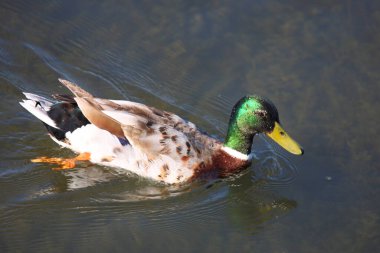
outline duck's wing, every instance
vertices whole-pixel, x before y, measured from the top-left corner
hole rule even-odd
[[[63,102],[69,103],[72,104],[76,104],[75,99],[74,101],[74,97],[73,95],[63,94],[53,94],[52,97],[58,101]]]
[[[149,158],[153,158],[159,155],[166,155],[183,162],[200,158],[204,159],[205,152],[209,147],[205,147],[205,143],[209,142],[213,145],[213,141],[208,141],[206,136],[202,135],[197,129],[195,125],[185,120],[174,114],[138,103],[127,101],[111,100],[96,98],[76,85],[68,81],[60,79],[60,82],[72,91],[75,96],[74,98],[80,108],[87,119],[96,126],[122,138],[126,138],[132,146],[144,152]]]
[[[95,99],[92,95],[75,84],[66,80],[60,79],[58,80],[64,85],[75,95],[74,99],[77,104],[86,118],[93,124],[102,129],[106,130],[111,133],[121,138],[125,137],[122,129],[120,123],[103,113],[103,107],[99,103],[95,101]]]

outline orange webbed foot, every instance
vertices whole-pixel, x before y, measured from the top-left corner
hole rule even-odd
[[[82,153],[77,156],[73,158],[61,158],[51,157],[53,158],[45,157],[41,157],[34,159],[31,160],[31,162],[36,163],[50,163],[59,165],[60,167],[53,168],[53,170],[64,170],[71,169],[75,168],[77,160],[78,161],[89,161],[91,156],[91,154],[87,152],[83,153]]]

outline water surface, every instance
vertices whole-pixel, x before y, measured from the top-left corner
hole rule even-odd
[[[379,142],[380,46],[380,5],[375,1],[320,1],[313,3],[293,0],[243,1],[106,1],[100,3],[90,1],[0,1],[0,141],[0,252],[87,252],[96,250],[103,252],[317,252],[375,252],[379,250],[379,182],[380,147]],[[57,78],[65,78],[78,83],[95,95],[115,99],[128,99],[177,113],[219,138],[224,137],[231,108],[240,97],[249,94],[259,94],[270,98],[279,110],[282,123],[287,130],[307,150],[303,157],[291,156],[262,136],[254,140],[255,160],[251,167],[236,177],[220,181],[197,182],[179,187],[160,185],[127,172],[82,163],[73,171],[56,172],[48,165],[31,163],[30,159],[40,156],[73,156],[71,152],[60,148],[48,138],[42,124],[17,104],[24,91],[45,95],[68,92],[57,82]]]

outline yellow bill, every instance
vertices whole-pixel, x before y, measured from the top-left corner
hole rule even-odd
[[[301,146],[287,134],[278,122],[275,122],[275,126],[272,132],[270,133],[266,133],[267,135],[282,147],[289,152],[296,155],[302,155],[304,152]]]

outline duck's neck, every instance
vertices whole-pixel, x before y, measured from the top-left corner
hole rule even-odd
[[[242,131],[234,121],[232,121],[229,126],[226,139],[225,138],[224,146],[230,148],[239,152],[243,154],[248,155],[251,153],[251,148],[253,140],[255,133],[250,133],[248,134]]]

